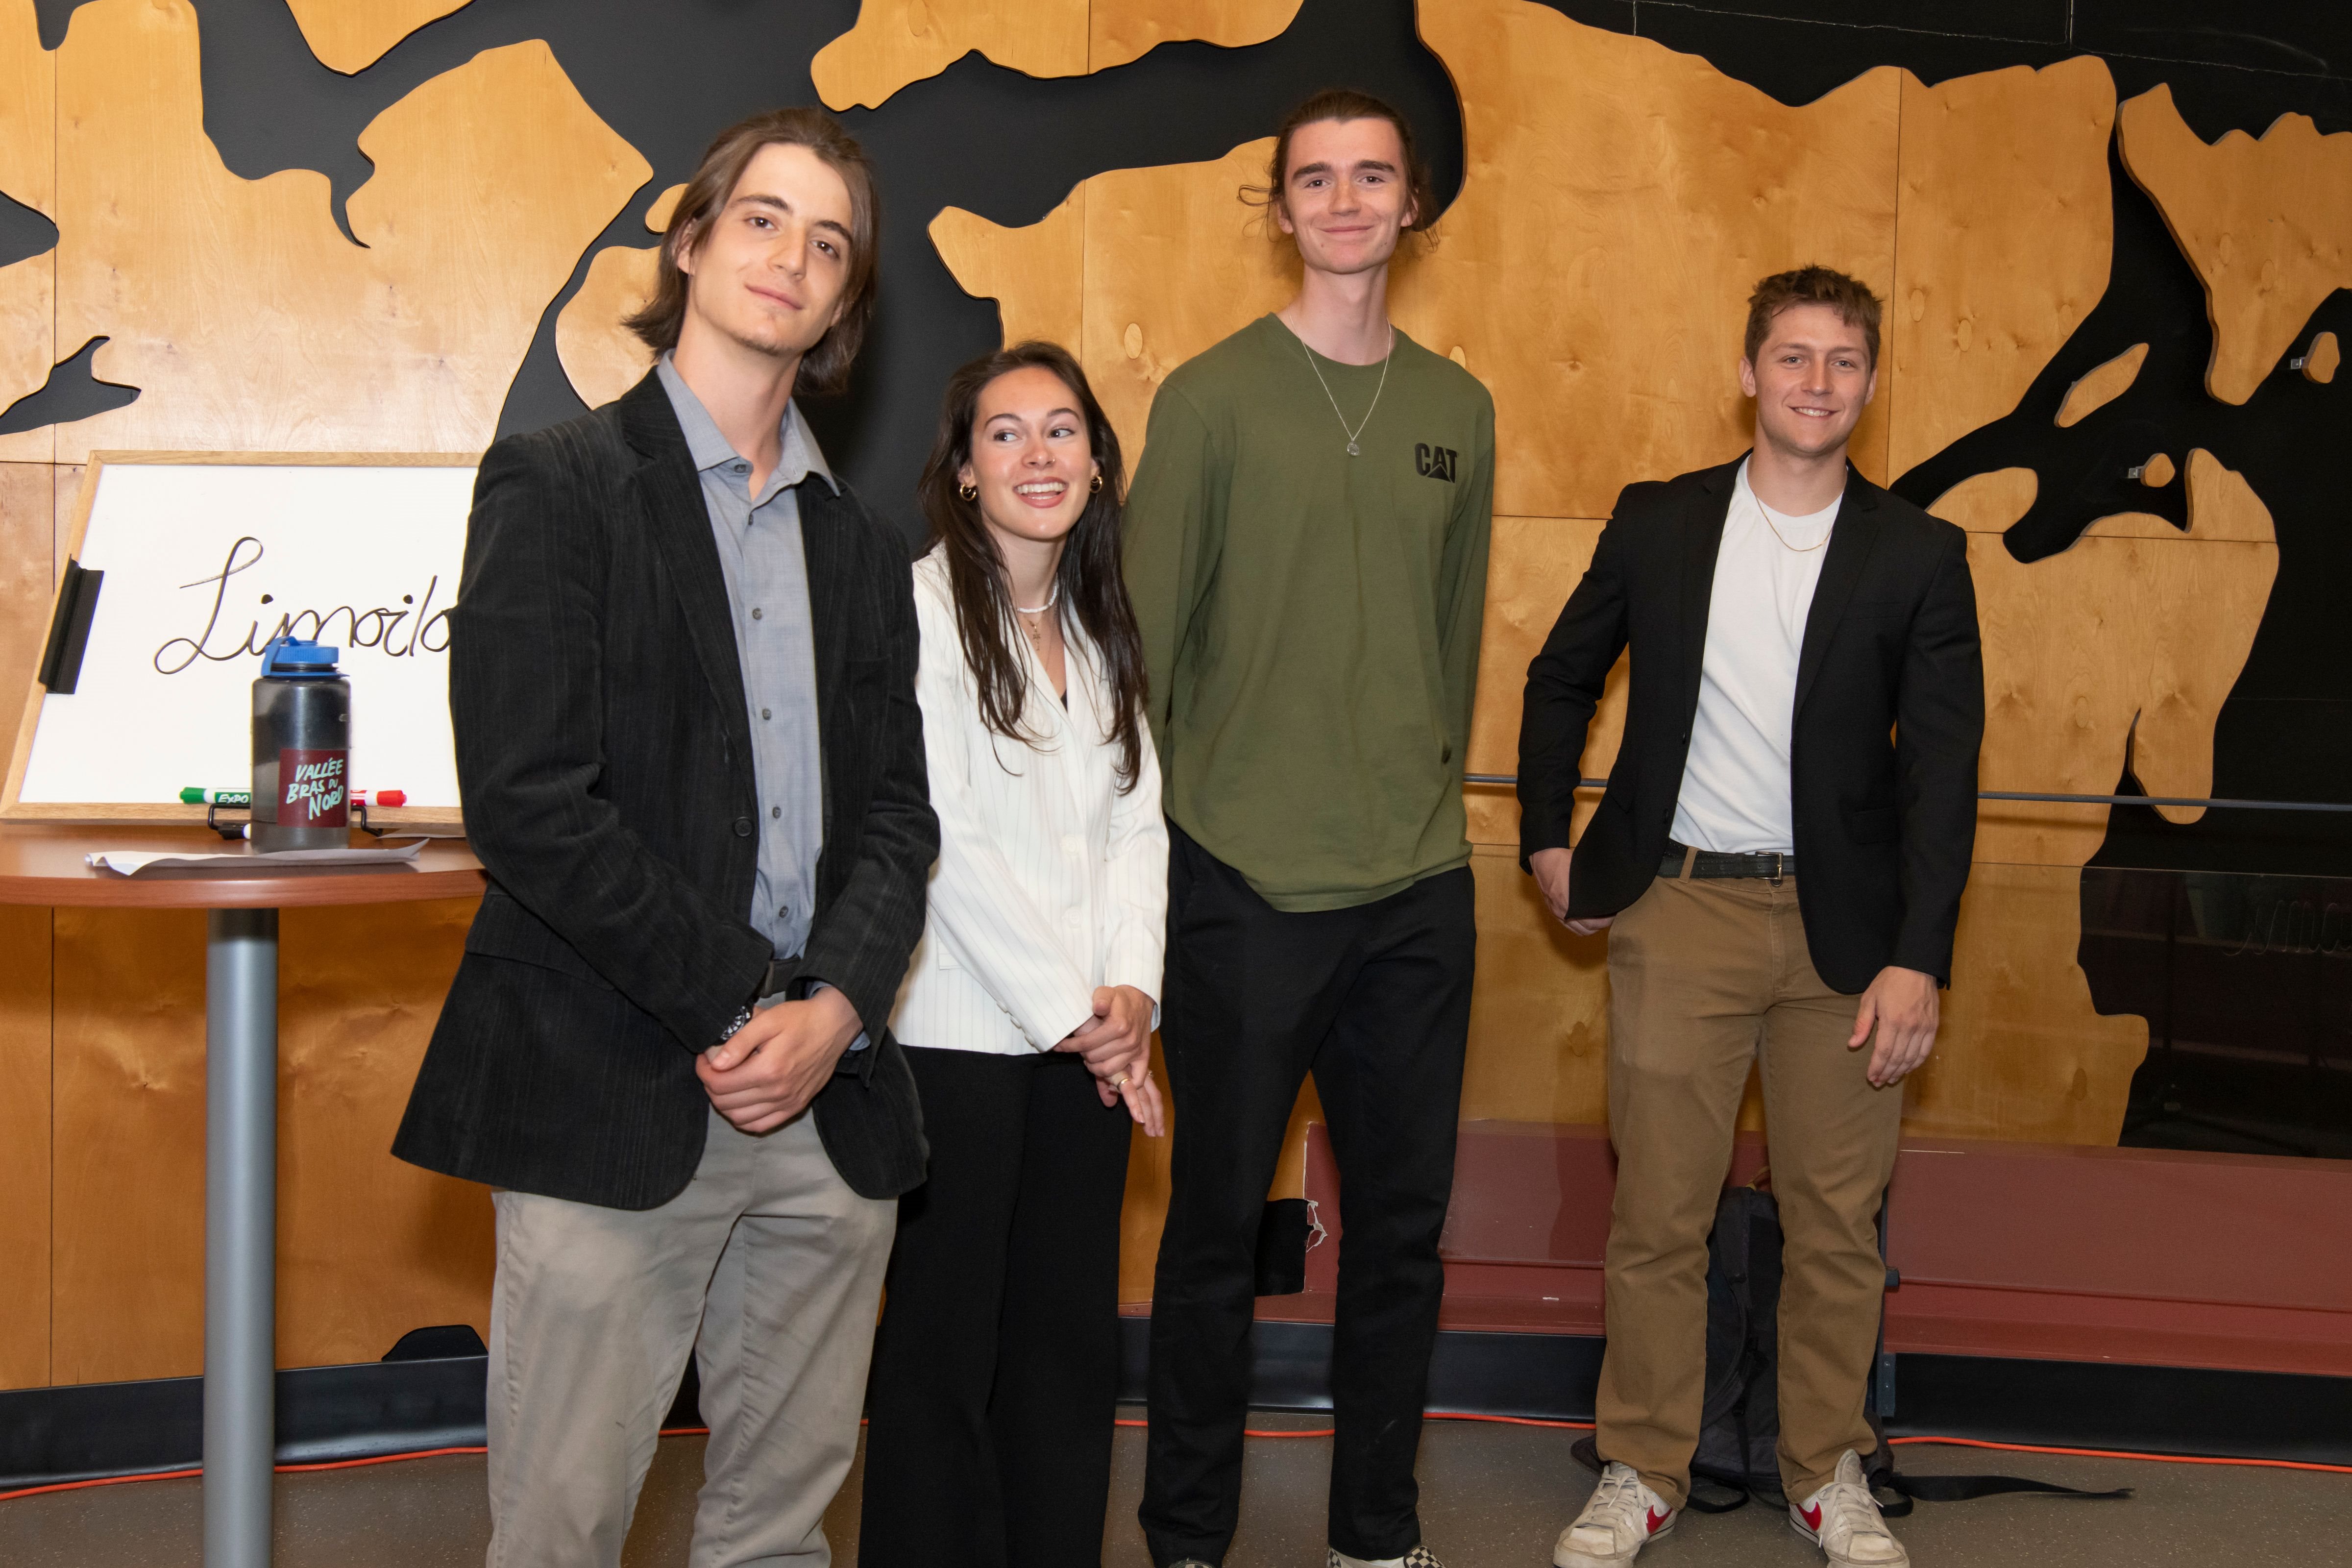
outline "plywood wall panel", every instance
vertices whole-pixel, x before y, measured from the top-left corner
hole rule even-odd
[[[204,916],[201,911],[61,909],[56,913],[55,1195],[53,1383],[74,1384],[195,1374],[201,1371],[204,1201]]]
[[[2235,129],[2207,145],[2182,119],[2167,86],[2161,85],[2126,102],[2120,113],[2118,144],[2126,169],[2160,208],[2175,238],[2205,286],[2215,340],[2205,386],[2224,404],[2243,405],[2294,343],[2313,313],[2336,289],[2352,287],[2352,132],[2321,136],[2310,117],[2283,113],[2258,141]]]
[[[929,236],[946,265],[970,292],[998,300],[1003,342],[1008,344],[1038,338],[1077,350],[1082,334],[1086,191],[1084,185],[1037,223],[1016,228],[1001,227],[964,209],[950,206],[933,217]]]
[[[2151,794],[2200,797],[2210,791],[2213,724],[2252,646],[2278,565],[2267,515],[2243,481],[2200,450],[2190,457],[2191,495],[2204,500],[2187,538],[2160,520],[2128,516],[2101,521],[2068,551],[2031,564],[2018,563],[1999,534],[1971,533],[1969,549],[1984,639],[1988,722],[1980,765],[1980,787],[1990,790],[2097,794],[2113,789],[2130,745],[2136,773]],[[1980,860],[2070,867],[2084,864],[2105,836],[2106,807],[1986,801],[1980,807],[1976,854]]]
[[[489,1208],[484,1189],[431,1175],[393,1161],[387,1146],[471,919],[471,900],[413,905],[288,911],[281,921],[278,1353],[281,1366],[375,1360],[408,1328],[453,1321],[485,1326],[491,1256]],[[204,918],[200,911],[63,910],[57,915],[55,1383],[188,1375],[201,1369],[204,1154]]]
[[[1090,0],[1088,69],[1099,71],[1130,62],[1163,42],[1200,39],[1229,48],[1264,42],[1281,34],[1297,15],[1302,0]]]
[[[2305,378],[2315,384],[2331,384],[2341,363],[2341,352],[2336,334],[2331,331],[2316,334],[2304,355],[2299,368]]]
[[[1213,162],[1112,172],[1080,185],[1084,236],[1079,353],[1097,393],[1119,432],[1130,465],[1139,457],[1151,398],[1171,370],[1251,321],[1282,306],[1297,292],[1298,271],[1295,249],[1268,240],[1260,214],[1239,199],[1242,186],[1262,181],[1273,144],[1269,138],[1244,144]],[[1059,280],[1041,272],[1018,307],[1025,318],[1047,321],[1062,319],[1043,289]]]
[[[196,16],[184,0],[100,0],[80,7],[58,57],[58,339],[110,335],[93,367],[100,378],[142,388],[138,401],[60,429],[59,458],[79,462],[91,448],[470,451],[488,445],[507,392],[546,306],[572,272],[575,258],[651,172],[645,161],[588,110],[541,41],[489,50],[414,89],[368,125],[358,140],[376,172],[346,204],[356,247],[335,228],[325,175],[299,168],[248,182],[229,173],[203,131]]]
[[[388,1152],[478,900],[455,900],[412,905],[313,909],[286,912],[282,930],[278,1346],[281,1365],[322,1364],[378,1359],[409,1329],[465,1321],[486,1334],[495,1248],[489,1190],[398,1162]]]
[[[2024,516],[2039,492],[2038,472],[2029,468],[2012,468],[1974,475],[1949,489],[1928,507],[1929,514],[1950,522],[1971,533],[2001,534]]]
[[[656,357],[654,351],[620,323],[649,300],[656,289],[658,247],[614,247],[602,248],[591,261],[586,279],[558,315],[556,340],[559,360],[573,390],[589,407],[598,407],[619,397],[646,374]]]
[[[0,776],[4,776],[18,732],[24,701],[46,646],[55,581],[54,531],[56,471],[49,464],[0,462]]]
[[[419,26],[465,7],[471,0],[288,0],[289,5],[315,58],[333,70],[352,75],[367,68]]]
[[[619,397],[652,369],[656,353],[623,323],[652,299],[657,286],[659,245],[646,247],[607,247],[597,253],[582,285],[559,313],[556,331],[557,355],[576,394],[593,409]],[[664,234],[685,185],[670,185],[649,205],[644,221],[650,233]]]
[[[877,107],[906,84],[935,75],[975,49],[998,64],[1036,78],[1080,75],[1087,71],[1088,0],[864,0],[855,27],[822,48],[811,63],[811,77],[820,98],[834,110]]]
[[[1531,879],[1518,869],[1516,850],[1481,845],[1473,850],[1479,948],[1462,1106],[1462,1119],[1598,1123],[1606,1121],[1607,975],[1605,935],[1574,937],[1552,917]]]
[[[2138,342],[2092,369],[2071,384],[2053,422],[2061,427],[2070,427],[2125,393],[2134,384],[2149,351],[2149,343]]]
[[[1903,83],[1895,276],[1885,337],[1884,392],[1891,397],[1888,468],[1897,476],[1974,429],[2007,414],[2105,291],[2113,241],[2107,153],[2116,105],[2114,84],[2103,60],[2084,56],[2037,71],[2021,68],[1955,78],[1929,89],[1906,74]]]
[[[821,49],[811,65],[812,78],[821,99],[833,110],[878,106],[907,84],[936,75],[971,51],[1034,78],[1074,76],[1129,63],[1163,41],[1194,38],[1230,47],[1262,42],[1281,33],[1296,15],[1301,0],[864,0],[855,27]]]
[[[2131,1082],[2147,1047],[2147,1021],[2134,1016],[2102,1016],[2094,1007],[2087,980],[2075,960],[2080,936],[2080,870],[2073,866],[1995,864],[1980,861],[1973,867],[1956,938],[1952,988],[1944,996],[1942,1026],[1936,1050],[1906,1086],[1906,1134],[2114,1145],[2119,1135]]]
[[[0,1389],[47,1385],[50,1376],[51,1117],[51,911],[44,907],[0,906]]]
[[[0,0],[0,194],[54,219],[57,212],[54,145],[55,58],[40,47],[34,0]],[[0,269],[0,410],[43,386],[58,354],[55,347],[55,252],[22,258]],[[0,460],[48,461],[54,454],[54,437],[45,428],[0,436]]]
[[[1736,379],[1747,293],[1762,275],[1816,259],[1848,268],[1884,293],[1894,282],[1900,73],[1876,70],[1800,110],[1786,107],[1693,57],[1581,25],[1525,0],[1469,0],[1423,12],[1423,36],[1452,70],[1467,114],[1469,172],[1433,247],[1411,247],[1391,275],[1391,316],[1417,342],[1458,358],[1496,394],[1498,512],[1566,518],[1606,516],[1623,485],[1728,459],[1748,444],[1748,415]],[[1137,440],[1151,393],[1173,366],[1291,297],[1297,262],[1238,193],[1265,181],[1270,138],[1209,163],[1110,172],[1083,184],[1083,360],[1127,442]],[[998,299],[1024,320],[1066,321],[1066,263],[1016,274],[960,224],[950,267],[970,292]],[[1865,473],[1885,476],[1888,429],[1882,405],[1865,416],[1853,449]]]
[[[1894,284],[1901,73],[1875,69],[1802,107],[1791,108],[1691,57],[1650,41],[1587,26],[1526,0],[1465,0],[1422,9],[1423,37],[1445,63],[1464,102],[1467,166],[1462,193],[1443,218],[1436,249],[1395,279],[1397,321],[1442,353],[1458,345],[1497,400],[1497,511],[1519,516],[1606,517],[1622,486],[1730,459],[1749,443],[1749,416],[1736,379],[1748,294],[1760,276],[1817,260],[1856,274],[1884,295]],[[1853,444],[1857,463],[1874,478],[1885,478],[1887,428],[1883,404],[1866,415]]]
[[[1503,775],[1515,773],[1527,670],[1590,562],[1604,522],[1595,520],[1497,517],[1494,522],[1478,679],[1465,772]],[[1581,769],[1585,777],[1603,777],[1613,763],[1622,734],[1631,662],[1621,658],[1589,731]],[[1472,842],[1517,847],[1518,817],[1515,794],[1508,786],[1472,786],[1465,795]],[[1600,798],[1597,791],[1579,795],[1571,830],[1580,833]]]

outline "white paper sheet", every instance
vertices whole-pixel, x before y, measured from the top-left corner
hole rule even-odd
[[[149,868],[191,868],[253,874],[272,874],[288,868],[341,868],[351,866],[415,861],[427,839],[421,837],[394,846],[282,851],[262,854],[246,848],[209,854],[140,851],[92,851],[84,857],[89,866],[132,876]]]

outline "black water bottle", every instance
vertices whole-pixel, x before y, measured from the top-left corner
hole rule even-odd
[[[337,670],[338,647],[282,637],[264,649],[261,676],[253,683],[251,840],[257,851],[345,847],[348,842],[350,684]]]

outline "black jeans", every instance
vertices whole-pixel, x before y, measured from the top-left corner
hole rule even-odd
[[[1118,1360],[1117,1288],[1119,1230],[1131,1122],[1123,1104],[1105,1109],[1081,1058],[1066,1053],[1015,1057],[946,1049],[908,1048],[931,1152],[927,1184],[903,1197],[872,1370],[858,1561],[867,1568],[1098,1568],[1107,1509]]]
[[[1331,1380],[1337,1430],[1329,1492],[1328,1544],[1365,1560],[1403,1555],[1420,1542],[1414,1462],[1444,1277],[1437,1250],[1450,1195],[1475,947],[1472,876],[1466,868],[1438,874],[1372,904],[1329,911],[1280,912],[1171,824],[1170,935],[1160,1037],[1174,1099],[1173,1192],[1158,1258],[1151,1326],[1149,1461],[1139,1517],[1155,1562],[1222,1561],[1238,1520],[1244,1427],[1251,1384],[1255,1241],[1282,1141],[1303,1076],[1314,1072],[1340,1173],[1344,1221]]]

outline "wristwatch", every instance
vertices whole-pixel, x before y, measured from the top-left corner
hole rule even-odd
[[[739,1012],[731,1022],[725,1026],[716,1043],[725,1043],[751,1021],[754,1015],[754,1008],[747,1004]]]

